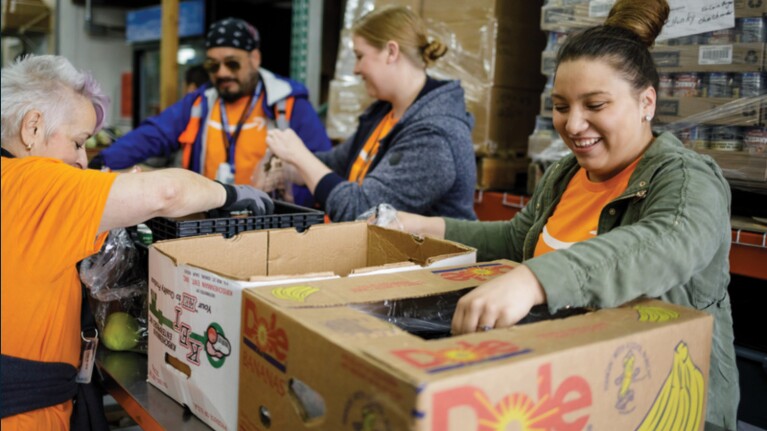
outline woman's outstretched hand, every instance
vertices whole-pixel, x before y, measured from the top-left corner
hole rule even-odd
[[[534,305],[543,304],[546,300],[545,292],[532,271],[524,265],[519,265],[515,269],[476,288],[464,296],[458,301],[451,327],[452,334],[462,334],[512,326],[526,316]]]

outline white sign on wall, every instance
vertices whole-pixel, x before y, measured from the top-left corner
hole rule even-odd
[[[669,18],[657,40],[662,40],[680,37],[734,27],[735,23],[734,0],[669,0],[670,12]]]

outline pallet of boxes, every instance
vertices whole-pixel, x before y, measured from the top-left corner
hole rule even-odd
[[[767,115],[765,111],[767,80],[765,72],[765,43],[767,39],[766,2],[733,1],[699,5],[709,13],[733,17],[732,24],[726,28],[658,41],[652,52],[660,77],[654,131],[672,131],[690,148],[714,158],[723,170],[725,176],[733,186],[759,190],[767,190]],[[614,2],[602,0],[562,4],[550,1],[542,10],[541,27],[548,32],[548,44],[542,55],[541,70],[549,78],[541,98],[541,108],[534,133],[530,136],[528,152],[533,161],[529,178],[530,191],[546,167],[568,151],[554,130],[551,122],[552,114],[551,92],[557,51],[569,33],[602,23]]]
[[[767,38],[767,5],[763,2],[735,1],[733,7],[734,27],[668,40],[665,46],[658,46],[652,51],[660,74],[660,85],[657,112],[657,131],[672,131],[690,148],[714,158],[733,187],[763,190],[767,190],[767,114],[764,109],[767,98],[767,75],[765,71],[765,42]]]
[[[524,179],[529,161],[526,155],[528,138],[534,127],[536,114],[539,110],[539,96],[545,80],[537,68],[545,40],[538,23],[542,0],[520,2],[496,0],[483,0],[468,2],[461,0],[365,0],[347,3],[334,80],[331,81],[327,122],[329,136],[335,140],[344,140],[356,129],[357,118],[371,102],[360,79],[353,74],[354,57],[349,29],[355,20],[373,8],[388,5],[404,5],[419,13],[426,21],[430,37],[439,38],[448,48],[448,53],[426,72],[435,79],[459,79],[465,91],[467,107],[474,117],[473,139],[478,166],[478,189],[508,190],[515,187],[521,174]]]

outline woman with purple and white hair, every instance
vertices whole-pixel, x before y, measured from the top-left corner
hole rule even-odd
[[[107,99],[91,75],[77,70],[64,57],[46,55],[26,57],[2,69],[1,87],[2,127],[1,157],[2,311],[2,429],[69,430],[73,409],[72,400],[80,389],[76,380],[81,362],[81,313],[82,293],[76,266],[79,261],[99,251],[110,229],[135,225],[152,217],[176,217],[217,208],[230,211],[250,210],[258,215],[272,212],[273,204],[266,194],[249,186],[222,185],[183,168],[126,174],[88,170],[84,142],[104,124]],[[80,376],[90,372],[81,367]]]

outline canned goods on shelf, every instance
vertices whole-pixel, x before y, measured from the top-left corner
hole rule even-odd
[[[673,97],[696,97],[700,96],[702,86],[701,81],[700,74],[696,73],[682,73],[674,75],[673,90]]]
[[[743,145],[743,150],[751,154],[763,154],[767,153],[767,128],[756,127],[746,129],[744,134]]]
[[[749,72],[740,74],[740,87],[741,85],[740,97],[756,97],[762,95],[764,92],[765,78],[765,74],[760,72]]]
[[[722,29],[704,33],[702,36],[701,44],[725,44],[734,43],[736,39],[737,32],[735,27],[730,28]]]
[[[704,36],[696,34],[697,35],[681,36],[683,37],[673,38],[668,40],[668,45],[676,46],[689,45],[695,45],[700,43],[700,36]]]
[[[728,98],[733,97],[733,79],[731,75],[727,73],[717,72],[708,73],[707,80],[708,81],[707,88],[707,97],[724,98]]]
[[[737,126],[711,126],[709,133],[709,139],[712,143],[715,141],[729,141],[734,140],[741,141],[742,135],[740,128]]]
[[[662,97],[669,97],[673,96],[674,83],[673,79],[673,75],[668,73],[659,73],[659,95]]]
[[[704,126],[697,126],[682,130],[677,133],[680,140],[687,148],[696,149],[704,149],[708,148],[708,129]]]
[[[712,140],[709,145],[710,150],[723,151],[742,151],[743,142],[739,140]]]
[[[741,43],[761,43],[766,41],[765,25],[765,21],[763,17],[749,17],[745,18],[740,18],[736,20],[737,38]]]

